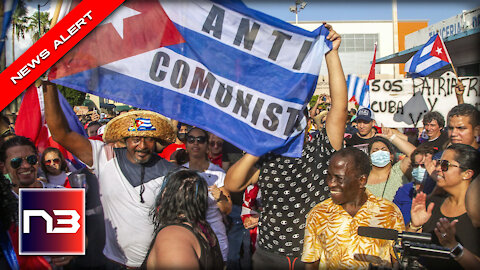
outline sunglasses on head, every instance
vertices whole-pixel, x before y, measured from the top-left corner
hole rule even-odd
[[[210,144],[210,146],[214,147],[216,144],[218,147],[222,147],[223,146],[223,142],[219,141],[219,142],[212,141],[208,144]]]
[[[462,168],[461,166],[452,164],[447,160],[438,160],[437,162],[437,166],[440,166],[441,170],[444,172],[448,171],[449,167],[455,167]]]
[[[10,160],[10,164],[13,169],[16,169],[20,167],[24,159],[25,160],[26,160],[28,164],[32,165],[36,165],[38,161],[38,159],[36,155],[29,155],[31,156],[23,157],[24,158],[20,157],[13,158]]]
[[[199,136],[197,137],[189,135],[187,137],[187,143],[193,144],[194,142],[195,144],[195,141],[199,143],[199,144],[203,144],[206,143],[207,139],[207,137],[205,136]]]
[[[56,159],[49,160],[45,160],[44,163],[46,166],[50,166],[52,163],[57,164],[61,163],[60,162],[60,159],[58,158],[54,158]]]

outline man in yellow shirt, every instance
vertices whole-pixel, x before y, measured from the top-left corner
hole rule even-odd
[[[331,198],[317,205],[309,212],[306,225],[302,259],[307,265],[307,269],[367,269],[370,263],[377,265],[390,264],[393,253],[393,241],[362,237],[357,234],[359,226],[379,227],[394,229],[400,231],[405,230],[402,214],[396,205],[389,201],[372,195],[365,187],[371,166],[367,155],[359,149],[348,147],[337,152],[332,156],[328,169],[327,181],[330,191]]]

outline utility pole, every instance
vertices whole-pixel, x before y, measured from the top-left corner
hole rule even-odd
[[[393,45],[394,53],[396,53],[399,51],[398,36],[398,23],[397,4],[397,0],[392,0],[392,11],[393,31]],[[398,78],[399,76],[399,64],[394,64],[394,78]]]
[[[307,3],[306,1],[298,0],[296,0],[295,3],[295,5],[289,7],[289,10],[293,13],[295,13],[295,17],[296,17],[295,21],[295,25],[298,25],[298,12],[306,7]]]

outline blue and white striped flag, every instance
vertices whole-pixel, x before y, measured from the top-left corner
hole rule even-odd
[[[11,24],[12,15],[15,10],[17,6],[18,0],[2,0],[4,5],[4,15],[2,25],[2,31],[0,37],[0,56],[3,52],[3,50],[8,29]]]
[[[306,123],[302,111],[313,94],[319,73],[323,55],[331,49],[331,42],[325,39],[329,31],[323,26],[311,32],[249,8],[239,1],[203,1],[127,1],[88,36],[50,72],[51,78],[56,83],[138,107],[158,112],[168,117],[206,129],[229,141],[249,153],[259,156],[272,151],[288,156],[301,156],[304,130]]]
[[[348,97],[349,101],[353,101],[358,105],[365,107],[370,108],[370,102],[368,86],[366,83],[366,80],[352,74],[351,74],[347,76]]]
[[[451,59],[440,35],[436,34],[430,38],[424,46],[413,56],[405,63],[405,72],[409,73],[412,78],[426,76],[435,71],[451,63]]]

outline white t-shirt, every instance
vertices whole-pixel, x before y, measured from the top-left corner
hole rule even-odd
[[[216,235],[221,249],[223,260],[227,262],[228,254],[228,240],[225,225],[223,221],[222,215],[212,194],[208,191],[208,207],[207,211],[206,216],[207,221]],[[208,169],[204,172],[200,172],[200,174],[206,181],[208,186],[216,185],[219,188],[224,186],[224,182],[226,173],[223,169],[216,165],[210,162]],[[182,165],[189,168],[189,163]]]
[[[100,141],[90,140],[92,146],[93,162],[92,168],[99,181],[99,188],[100,198],[104,212],[106,236],[106,241],[104,249],[105,256],[109,259],[129,267],[140,267],[145,258],[150,244],[153,238],[154,227],[149,214],[155,202],[155,198],[163,182],[164,176],[156,178],[145,183],[145,189],[143,196],[145,203],[141,203],[139,196],[141,186],[133,187],[125,177],[120,168],[116,157],[107,160],[106,148],[113,152],[113,149]]]

